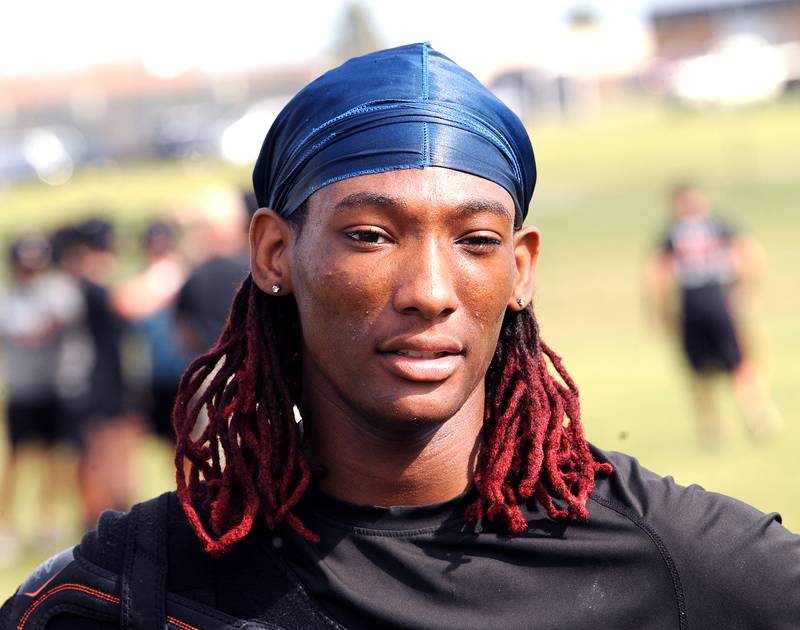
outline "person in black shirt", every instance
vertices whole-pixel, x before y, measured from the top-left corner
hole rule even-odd
[[[216,342],[226,322],[230,303],[238,287],[249,271],[247,251],[247,213],[244,200],[235,191],[222,188],[208,189],[193,210],[195,227],[190,231],[195,240],[199,241],[195,246],[201,248],[204,258],[191,272],[177,294],[175,309],[175,314],[184,351],[192,356],[204,353]]]
[[[720,372],[730,376],[738,402],[750,433],[756,440],[772,436],[781,425],[780,417],[770,399],[768,393],[741,332],[735,297],[747,297],[744,286],[748,277],[755,276],[759,265],[753,244],[735,233],[727,223],[711,212],[711,205],[705,194],[696,185],[681,183],[671,191],[671,223],[657,255],[650,261],[648,272],[649,288],[668,328],[672,328],[669,297],[674,287],[678,289],[678,328],[683,350],[692,374],[692,385],[702,441],[710,447],[718,445],[724,437],[724,427],[713,400],[710,377]]]
[[[62,359],[69,371],[74,371],[63,388],[64,405],[80,426],[81,446],[78,481],[86,524],[96,523],[101,511],[112,507],[125,508],[131,505],[134,460],[141,430],[140,423],[126,406],[126,386],[123,371],[122,349],[123,321],[113,309],[108,286],[115,259],[115,237],[113,224],[100,217],[87,219],[75,225],[59,230],[53,238],[60,268],[75,280],[83,297],[84,309],[83,333],[76,341],[84,347],[82,352],[73,352]]]
[[[310,84],[279,115],[265,141],[253,175],[260,208],[251,225],[251,271],[236,295],[226,327],[212,350],[192,363],[183,378],[175,408],[177,491],[138,505],[128,514],[107,512],[77,548],[65,551],[32,575],[2,609],[7,627],[90,628],[376,628],[699,629],[795,628],[800,617],[800,538],[781,527],[779,518],[695,487],[686,488],[641,469],[631,457],[592,448],[583,435],[577,389],[557,354],[541,340],[531,304],[540,233],[524,224],[536,177],[532,148],[522,123],[472,76],[425,43],[357,57]],[[209,422],[199,434],[193,430],[203,408]]]

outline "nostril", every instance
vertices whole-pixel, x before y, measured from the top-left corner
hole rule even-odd
[[[401,309],[404,314],[421,316],[427,319],[431,319],[448,316],[455,312],[456,308],[448,306],[446,307],[440,307],[432,305],[427,305],[423,306],[407,306]]]
[[[401,267],[404,273],[400,274],[399,283],[395,295],[395,307],[398,312],[417,315],[430,320],[452,314],[458,306],[456,292],[452,281],[454,280],[437,250],[428,255],[424,252]]]

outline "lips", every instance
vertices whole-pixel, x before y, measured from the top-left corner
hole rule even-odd
[[[437,359],[454,353],[445,351],[437,352],[430,352],[410,350],[398,350],[394,352],[401,356],[417,359]]]
[[[380,360],[389,372],[407,381],[432,383],[444,381],[455,373],[464,360],[464,347],[457,341],[450,338],[439,337],[433,338],[414,337],[391,340],[378,348]]]

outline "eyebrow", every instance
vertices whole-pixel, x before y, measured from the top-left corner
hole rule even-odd
[[[458,205],[454,220],[464,219],[476,214],[481,214],[485,213],[492,214],[504,219],[514,221],[514,213],[508,209],[505,205],[493,199],[485,198],[475,198]]]
[[[407,204],[403,201],[383,194],[366,191],[349,194],[334,205],[334,213],[353,208],[368,206],[389,210],[407,210]],[[514,213],[499,201],[488,198],[474,198],[457,205],[452,221],[462,220],[476,214],[487,213],[495,215],[501,218],[514,221]]]
[[[391,210],[402,210],[406,209],[406,204],[400,200],[382,194],[365,191],[353,193],[340,200],[334,207],[334,212],[338,212],[343,210],[367,206],[371,206]]]

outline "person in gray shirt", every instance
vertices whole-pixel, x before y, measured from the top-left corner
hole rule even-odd
[[[64,478],[56,473],[58,462],[52,447],[58,443],[71,440],[76,436],[59,403],[57,366],[61,363],[65,333],[81,320],[83,312],[82,298],[75,284],[63,275],[46,271],[50,261],[50,247],[47,240],[38,236],[27,236],[12,243],[9,249],[10,283],[0,297],[0,340],[2,344],[3,374],[5,389],[5,411],[10,451],[5,466],[0,504],[0,516],[11,520],[14,489],[21,447],[38,442],[44,446],[40,496],[39,533],[48,539],[56,535],[50,512],[58,480]],[[9,557],[15,547],[12,524],[5,522],[0,530],[0,546]]]

